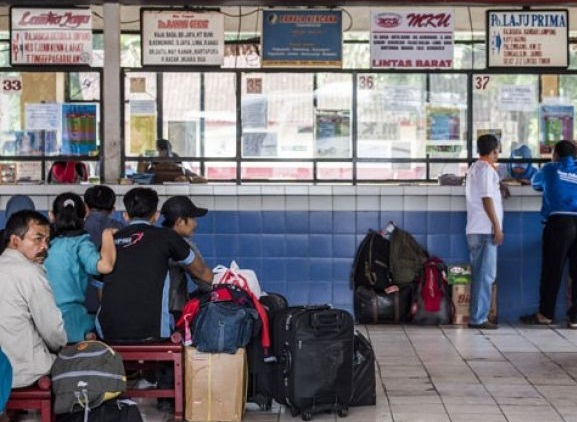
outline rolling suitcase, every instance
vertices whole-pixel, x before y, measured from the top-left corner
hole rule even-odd
[[[275,316],[273,332],[273,346],[278,362],[275,366],[275,381],[274,390],[275,400],[287,406],[293,416],[301,414],[304,421],[310,420],[313,414],[326,411],[336,411],[341,418],[348,414],[348,404],[352,390],[354,324],[352,316],[344,310],[334,309],[329,306],[316,306],[314,307],[290,307]]]
[[[274,362],[265,360],[263,350],[257,338],[253,338],[246,348],[247,353],[248,371],[248,375],[247,402],[256,403],[261,410],[270,410],[272,406],[273,392],[273,378]],[[273,322],[276,314],[280,311],[288,307],[288,301],[284,296],[278,293],[267,293],[258,299],[266,309],[269,320],[269,326],[272,332]]]

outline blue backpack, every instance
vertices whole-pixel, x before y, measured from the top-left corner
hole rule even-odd
[[[12,386],[12,367],[10,362],[5,354],[4,354],[0,348],[0,414],[4,411],[5,407],[10,395]]]

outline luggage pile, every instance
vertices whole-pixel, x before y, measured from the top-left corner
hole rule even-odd
[[[244,410],[244,400],[257,404],[261,410],[270,410],[273,400],[286,406],[293,417],[299,415],[306,421],[321,412],[334,412],[343,417],[347,415],[349,406],[375,405],[375,360],[370,342],[359,334],[355,334],[353,316],[347,312],[327,305],[311,306],[290,306],[282,293],[262,293],[255,274],[249,270],[240,270],[235,263],[229,268],[218,267],[218,282],[211,291],[187,303],[178,324],[185,332],[185,345],[190,345],[185,352],[186,396],[186,419],[198,421],[241,421]],[[249,328],[230,315],[235,307],[257,315]],[[225,313],[210,309],[220,302],[227,303]],[[236,297],[227,302],[223,290]],[[255,290],[261,295],[257,298]]]
[[[433,325],[450,324],[454,312],[447,280],[447,267],[441,259],[429,256],[428,252],[421,246],[411,234],[390,222],[384,231],[369,230],[357,250],[351,273],[351,287],[354,292],[354,309],[356,321],[363,324],[396,323],[412,322],[421,325]]]

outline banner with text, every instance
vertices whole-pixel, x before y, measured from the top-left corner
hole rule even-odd
[[[371,68],[453,68],[454,16],[452,10],[441,10],[433,12],[409,11],[391,11],[377,10],[371,12]]]
[[[221,66],[223,62],[224,52],[224,16],[217,12],[197,12],[182,10],[152,9],[141,9],[141,39],[142,65],[166,65]]]
[[[11,7],[10,12],[10,64],[15,65],[89,65],[92,60],[92,14],[90,8],[76,8],[72,9],[56,8],[27,8]]]
[[[263,14],[262,35],[262,58],[261,62],[263,67],[309,67],[342,68],[342,12],[325,10],[301,11],[289,10],[291,11],[265,10]]]
[[[567,67],[569,62],[568,43],[568,32],[569,18],[567,10],[488,10],[487,14],[487,67]]]

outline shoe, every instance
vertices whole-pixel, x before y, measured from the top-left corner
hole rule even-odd
[[[489,321],[485,321],[484,323],[478,324],[473,324],[469,323],[467,328],[477,329],[494,330],[498,329],[498,325],[493,323]]]
[[[567,321],[567,327],[571,329],[577,329],[577,317],[569,317]]]
[[[545,317],[539,313],[536,313],[527,315],[520,317],[520,322],[527,325],[543,325],[545,326],[550,325],[554,322],[552,320]]]

